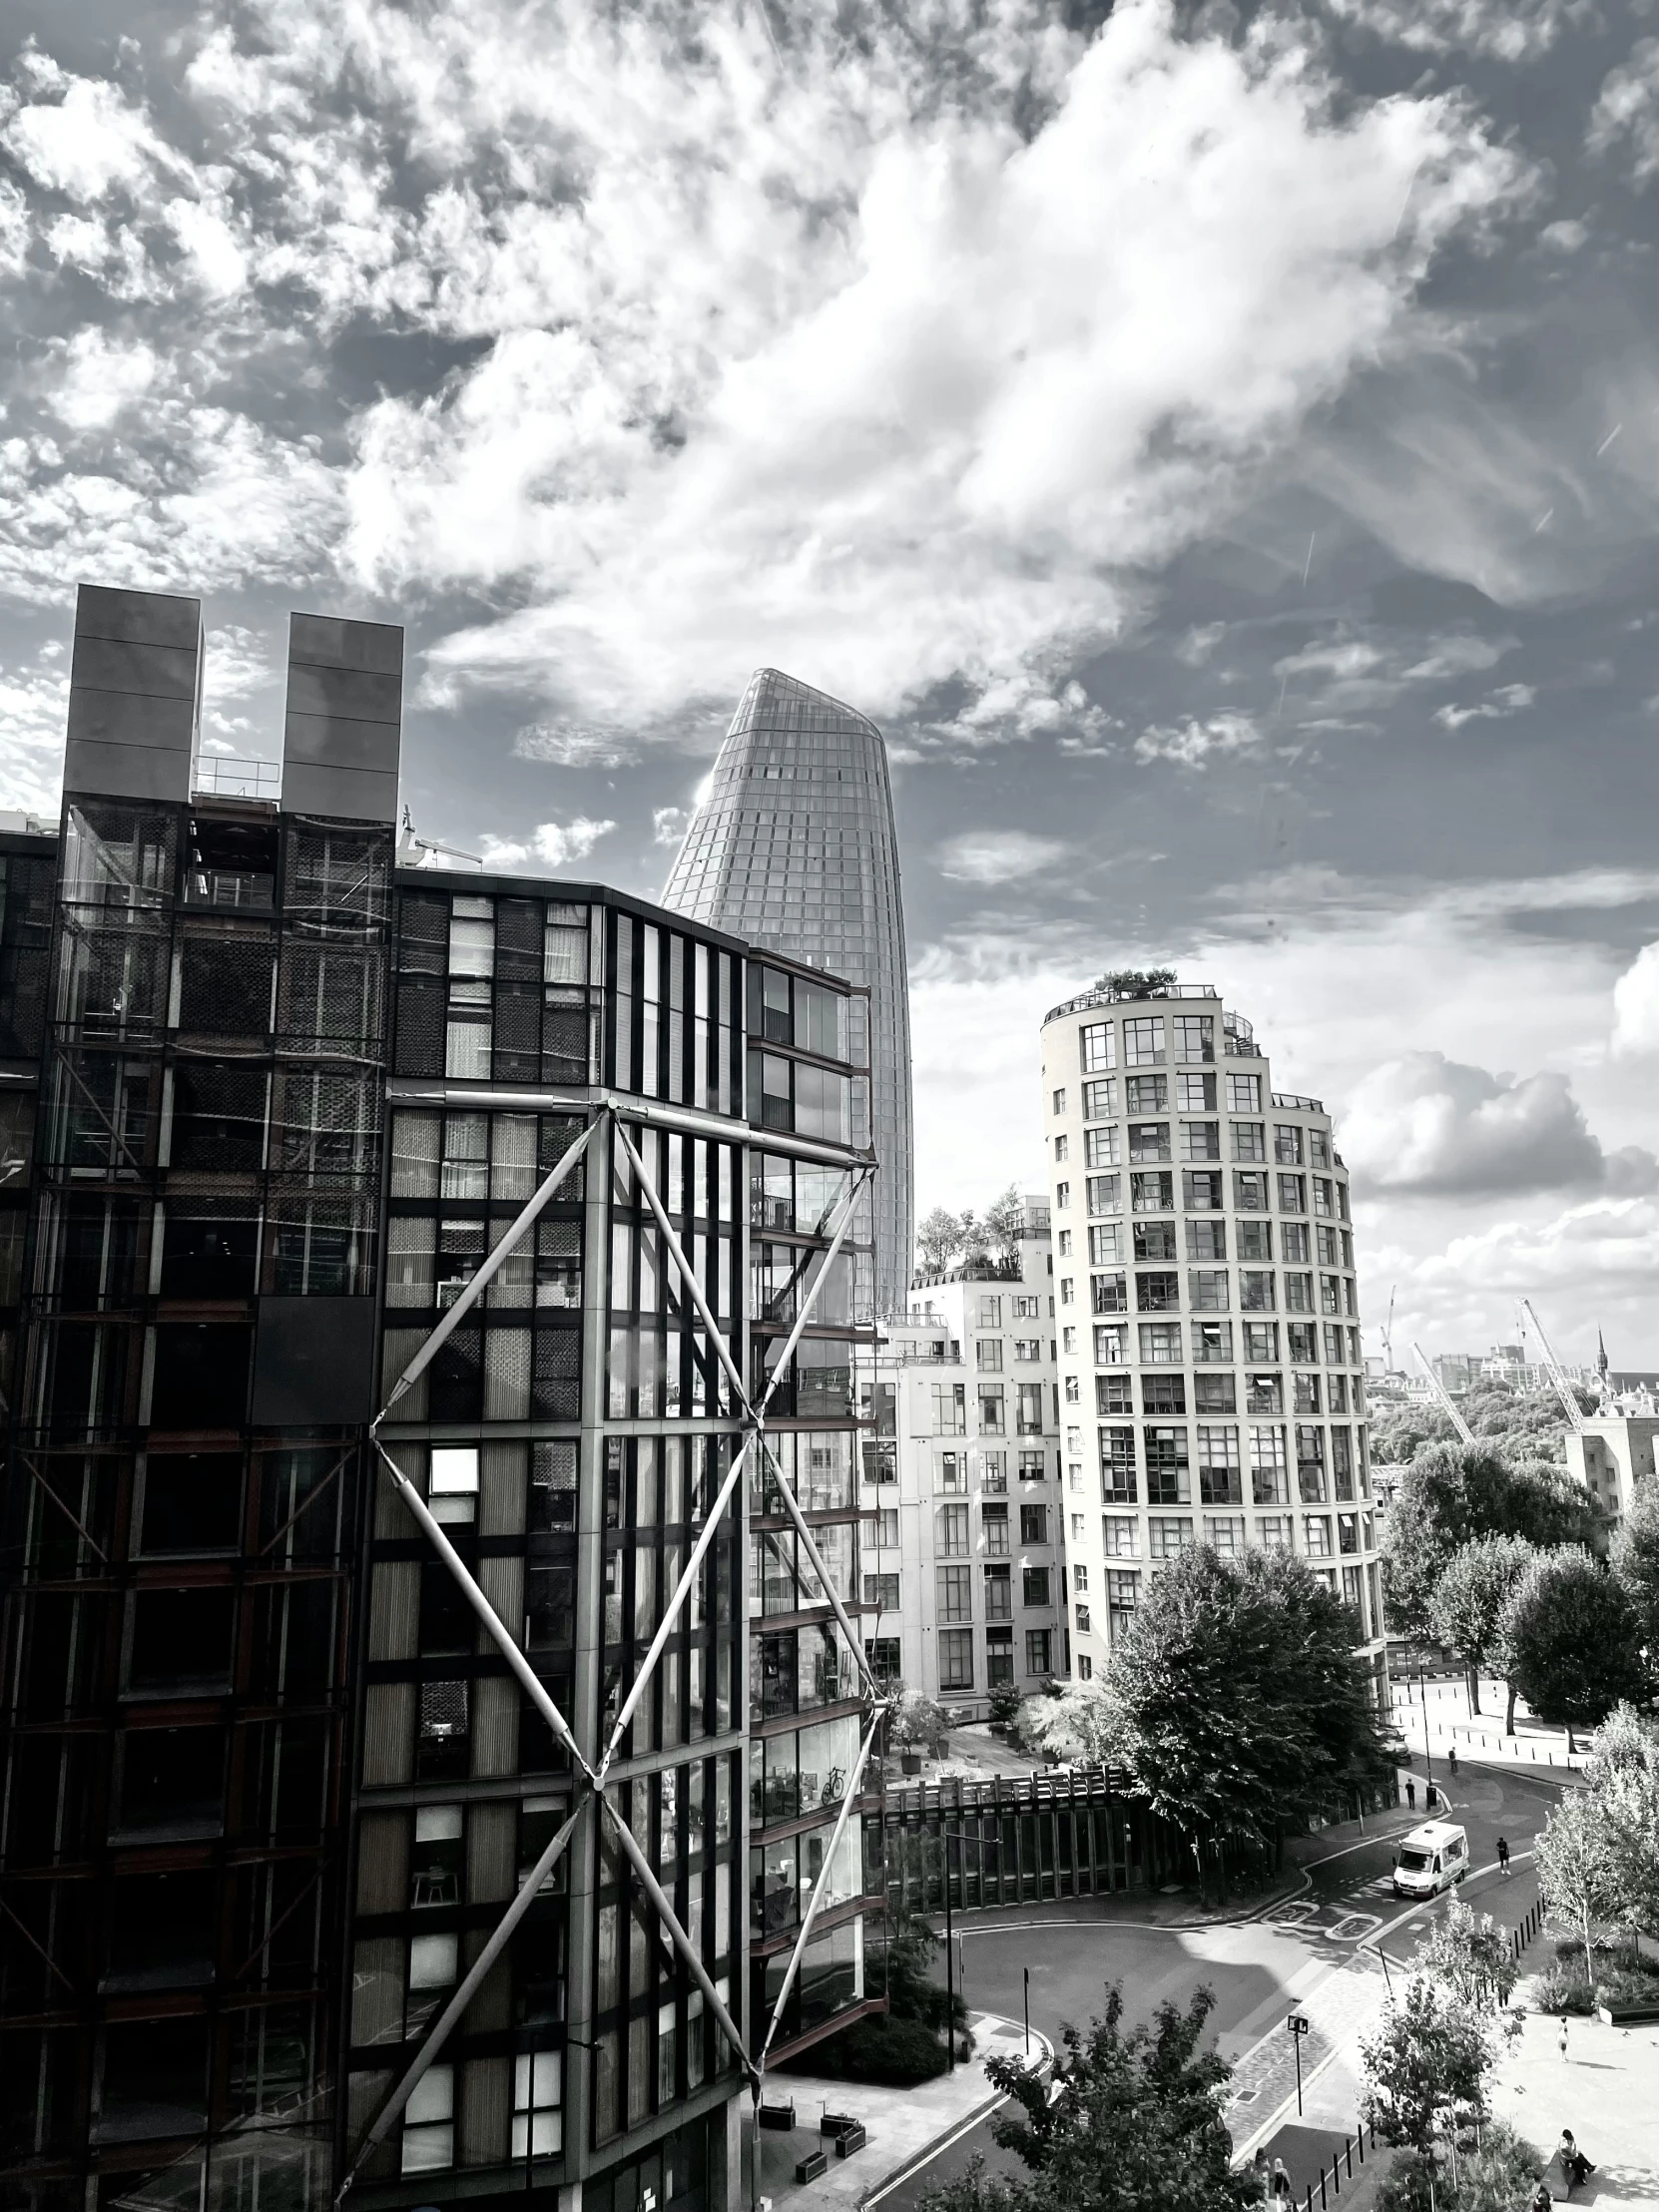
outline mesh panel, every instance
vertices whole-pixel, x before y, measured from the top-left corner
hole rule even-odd
[[[314,923],[363,927],[386,922],[389,915],[390,844],[382,832],[312,821],[291,822],[287,830],[283,905]]]
[[[262,1164],[268,1081],[265,1067],[228,1063],[180,1061],[174,1070],[174,1107],[171,1160],[174,1167],[204,1173],[256,1173]]]
[[[450,910],[447,898],[405,892],[400,901],[398,929],[398,966],[400,973],[446,976]]]
[[[272,1134],[272,1167],[278,1172],[333,1177],[371,1177],[376,1173],[383,1103],[379,1078],[368,1071],[284,1068],[277,1071]]]
[[[541,1123],[539,1168],[543,1177],[550,1172],[582,1132],[583,1123],[574,1117],[544,1116]],[[557,1187],[554,1198],[561,1203],[580,1203],[585,1195],[585,1154]]]
[[[587,1081],[587,1018],[585,1010],[579,1007],[548,1006],[544,1011],[542,1038],[542,1078],[549,1083],[579,1084]]]
[[[539,1043],[542,1012],[540,984],[498,982],[495,990],[494,1075],[499,1080],[536,1081],[539,1073]]]
[[[66,968],[59,1000],[70,1028],[88,1039],[158,1042],[165,1024],[170,963],[169,943],[146,914],[138,914],[132,926],[103,927],[71,926],[62,939]]]
[[[187,938],[182,948],[179,1026],[183,1032],[252,1038],[265,1036],[270,1022],[273,946],[269,938],[229,935]]]
[[[572,1329],[543,1329],[536,1331],[531,1411],[531,1418],[576,1419],[580,1412],[580,1332]]]
[[[529,1414],[530,1390],[530,1331],[514,1329],[492,1329],[485,1334],[484,1419],[523,1419]]]
[[[309,1046],[379,1058],[384,1045],[384,997],[382,957],[378,949],[331,945],[307,940],[290,940],[285,948],[278,991],[277,1024],[280,1045],[293,1050]]]
[[[496,902],[496,974],[498,979],[539,982],[541,975],[543,908],[539,900],[504,898]]]
[[[401,976],[398,987],[394,1068],[396,1073],[414,1075],[442,1075],[444,1064],[446,995],[444,982],[437,976]]]

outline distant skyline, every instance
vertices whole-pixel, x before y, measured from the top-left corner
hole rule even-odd
[[[1514,1299],[1531,1295],[1565,1358],[1659,1367],[1659,376],[1655,346],[1659,6],[1603,0],[1286,0],[1282,6],[936,0],[897,13],[870,6],[458,4],[14,0],[0,47],[0,291],[13,342],[0,369],[0,804],[56,811],[74,584],[82,579],[202,593],[209,629],[209,734],[226,751],[276,754],[289,607],[408,625],[404,792],[422,831],[512,865],[581,870],[653,896],[749,676],[770,664],[869,715],[889,741],[910,956],[918,1212],[1045,1186],[1036,1069],[1042,1014],[1111,966],[1170,963],[1250,1016],[1283,1082],[1327,1100],[1353,1173],[1370,1350],[1396,1284],[1395,1338],[1458,1352],[1513,1338]]]

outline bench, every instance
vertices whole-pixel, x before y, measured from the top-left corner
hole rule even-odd
[[[787,2132],[793,2131],[796,2126],[796,2115],[794,2099],[782,2104],[762,2104],[759,2113],[760,2124],[763,2129]]]
[[[807,2184],[822,2177],[828,2172],[828,2156],[822,2149],[814,2149],[804,2154],[796,2164],[795,2177],[798,2184]]]

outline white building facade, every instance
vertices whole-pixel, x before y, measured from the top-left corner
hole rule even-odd
[[[1248,1023],[1206,988],[1175,986],[1129,998],[1104,985],[1051,1011],[1042,1029],[1043,1099],[1050,1161],[1073,1673],[1086,1680],[1100,1667],[1163,1563],[1200,1543],[1237,1557],[1252,1545],[1300,1554],[1354,1610],[1382,1701],[1385,1696],[1377,1503],[1373,1492],[1348,1178],[1320,1100],[1273,1091],[1270,1066]]]
[[[1017,1264],[984,1279],[943,1281],[911,1291],[907,1320],[891,1325],[877,1354],[866,1413],[873,1423],[863,1439],[863,1632],[875,1670],[972,1719],[986,1716],[991,1689],[1008,1682],[1026,1694],[1068,1671],[1064,1493],[1060,1454],[1055,1289],[1047,1204],[1028,1198]]]

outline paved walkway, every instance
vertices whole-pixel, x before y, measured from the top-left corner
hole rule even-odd
[[[1555,2017],[1528,2012],[1520,2035],[1501,2058],[1491,2098],[1496,2115],[1509,2121],[1544,2156],[1552,2158],[1562,2127],[1569,2127],[1598,2170],[1571,2201],[1604,2212],[1647,2212],[1659,2199],[1659,2025],[1622,2028],[1591,2019],[1570,2018],[1566,2060],[1558,2048],[1559,2026]],[[1558,2166],[1551,2165],[1545,2178],[1558,2203],[1565,2194]]]
[[[984,2012],[969,2015],[975,2056],[919,2088],[897,2089],[823,2078],[793,2071],[768,2075],[767,2102],[794,2100],[798,2125],[793,2134],[768,2130],[761,2134],[760,2194],[779,2212],[851,2212],[880,2198],[924,2154],[975,2122],[1003,2098],[984,2073],[984,2060],[993,2054],[1018,2058],[1025,2049],[1022,2023]],[[803,2185],[795,2182],[796,2161],[820,2145],[819,2125],[824,2112],[851,2114],[863,2124],[868,2138],[865,2147],[842,2161],[826,2139],[830,2167],[820,2180]],[[1040,2063],[1053,2056],[1048,2040],[1032,2030],[1032,2058]]]
[[[1419,1683],[1402,1680],[1394,1685],[1393,1720],[1411,1752],[1432,1758],[1437,1779],[1446,1779],[1445,1756],[1454,1746],[1460,1759],[1493,1764],[1515,1763],[1572,1772],[1582,1771],[1585,1738],[1576,1738],[1579,1748],[1569,1755],[1565,1730],[1540,1722],[1518,1700],[1514,1736],[1504,1733],[1507,1691],[1500,1682],[1483,1680],[1480,1692],[1481,1712],[1472,1712],[1462,1682]]]
[[[1309,2020],[1309,2033],[1295,2039],[1282,2017],[1237,2058],[1227,2111],[1237,2159],[1248,2158],[1259,2143],[1269,2143],[1280,2129],[1298,2120],[1297,2073],[1299,2040],[1304,2121],[1318,2114],[1331,2132],[1342,2134],[1357,2126],[1358,2086],[1355,2057],[1360,2036],[1372,2029],[1382,2012],[1387,1989],[1381,1966],[1369,1953],[1360,1952],[1319,1972],[1304,1989],[1293,1988],[1285,2013],[1293,2009]]]

